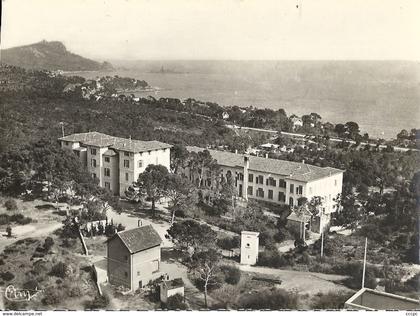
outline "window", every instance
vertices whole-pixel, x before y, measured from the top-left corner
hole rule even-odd
[[[127,263],[128,259],[128,256],[126,256],[128,255],[124,256],[124,261],[126,261]]]
[[[96,173],[92,173],[91,175],[93,179],[96,179]]]
[[[272,200],[273,198],[273,190],[268,190],[268,198]]]
[[[277,183],[275,179],[271,177],[269,177],[268,180],[268,184],[271,186],[276,186],[276,182]]]
[[[110,162],[110,157],[104,157],[104,161],[108,163]]]
[[[137,271],[137,276],[140,276],[140,271]]]
[[[96,151],[97,152],[95,148],[91,148],[91,155],[96,155]]]
[[[285,197],[286,199],[284,192],[279,192],[278,195],[278,201],[281,202],[285,202]]]
[[[247,190],[247,194],[249,195],[253,195],[253,187],[252,186],[248,186]]]
[[[292,197],[290,197],[289,200],[289,205],[292,206],[294,205],[294,201]]]
[[[294,193],[294,184],[290,184],[290,193]]]
[[[91,165],[92,167],[96,167],[96,159],[91,159]]]
[[[297,188],[296,186],[296,194],[300,194],[300,196],[303,192],[303,188],[300,184]]]
[[[337,180],[335,178],[334,183],[334,185],[337,186]]]
[[[249,174],[248,177],[248,181],[252,183],[253,181],[253,174]]]
[[[66,141],[64,142],[65,146],[68,146],[70,144],[68,143],[70,142]]]
[[[130,161],[128,160],[124,160],[124,162],[123,163],[125,168],[129,168],[130,166]]]
[[[80,156],[80,152],[79,151],[75,151],[76,154],[79,158]]]
[[[138,165],[139,168],[142,168],[143,166],[143,160],[139,160]]]
[[[128,276],[128,272],[126,271],[124,273],[126,279]]]
[[[104,174],[106,177],[110,177],[110,169],[108,168],[104,168]]]
[[[279,187],[286,188],[286,181],[282,179],[280,179],[279,182]]]
[[[110,190],[110,183],[108,182],[103,183],[105,184],[105,188],[109,190]]]
[[[257,193],[257,197],[262,197],[263,199],[264,195],[264,190],[262,188],[258,188]]]
[[[156,260],[152,262],[153,266],[152,274],[153,273],[155,273],[159,271],[159,260]]]
[[[129,181],[129,174],[127,173],[125,173],[125,180],[128,181]]]
[[[124,152],[124,156],[128,156],[127,157],[129,156],[129,152]]]
[[[259,175],[256,179],[256,183],[259,184],[263,184],[264,183],[264,179],[262,175]]]
[[[243,173],[239,173],[239,180],[242,181],[244,180],[244,176]]]

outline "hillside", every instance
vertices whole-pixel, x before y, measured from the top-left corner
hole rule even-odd
[[[63,43],[56,41],[47,42],[47,40],[32,44],[1,50],[1,62],[4,63],[31,69],[61,70],[65,71],[104,70],[109,70],[113,69],[112,65],[107,62],[100,63],[96,61],[82,57],[82,56],[69,52],[66,48]]]

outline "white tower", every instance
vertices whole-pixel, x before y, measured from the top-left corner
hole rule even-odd
[[[241,255],[240,262],[241,264],[252,265],[256,264],[256,263],[258,259],[259,241],[259,232],[243,231],[241,233]]]

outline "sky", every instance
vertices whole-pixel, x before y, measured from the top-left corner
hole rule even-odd
[[[125,59],[133,60],[137,59],[260,60],[408,60],[420,61],[420,0],[132,0],[3,0],[1,40],[2,49],[46,40],[61,40],[70,51],[86,57],[102,60]]]

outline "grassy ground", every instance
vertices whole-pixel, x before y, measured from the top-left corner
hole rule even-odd
[[[5,248],[1,258],[4,264],[0,266],[0,273],[11,272],[6,279],[3,273],[1,283],[5,287],[11,284],[16,288],[23,289],[34,289],[35,287],[43,291],[34,298],[28,302],[11,302],[6,299],[4,301],[6,308],[13,309],[75,309],[80,310],[84,309],[84,304],[86,300],[93,299],[97,295],[97,290],[91,276],[89,261],[80,254],[82,250],[79,241],[70,242],[70,246],[66,247],[63,246],[63,240],[56,235],[52,234],[54,244],[48,251],[43,247],[45,238],[30,238],[22,239]],[[60,262],[65,263],[67,267],[66,272],[64,277],[55,276],[51,273],[53,266]]]

